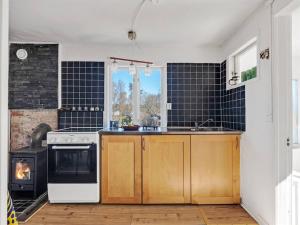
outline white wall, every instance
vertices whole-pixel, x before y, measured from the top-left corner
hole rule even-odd
[[[295,56],[294,54],[293,59],[293,77],[296,78],[300,79],[300,56]]]
[[[187,62],[191,63],[193,62],[197,63],[201,62],[206,63],[214,63],[221,62],[221,48],[217,47],[201,47],[173,46],[158,47],[154,46],[146,48],[140,47],[112,46],[108,46],[80,44],[61,43],[61,60],[96,60],[105,61],[111,56],[129,58],[142,60],[153,61],[157,65],[163,65],[167,62]]]
[[[242,135],[241,144],[241,189],[242,205],[257,219],[260,224],[264,224],[275,225],[275,176],[274,165],[275,161],[274,140],[272,117],[272,98],[271,60],[260,60],[258,68],[258,79],[253,82],[249,82],[246,87],[246,132]],[[260,51],[266,48],[271,48],[271,11],[270,6],[262,5],[240,28],[223,46],[223,56],[225,58],[251,39],[256,36],[258,37],[258,49]]]
[[[0,144],[1,142],[0,151],[0,224],[3,225],[7,224],[6,214],[7,212],[7,207],[6,203],[7,197],[7,189],[8,155],[8,0],[0,0],[0,128]]]
[[[274,2],[273,9],[273,13],[276,14],[289,4],[294,0],[275,0]]]

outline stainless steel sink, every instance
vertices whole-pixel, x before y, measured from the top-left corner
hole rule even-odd
[[[168,128],[168,131],[173,132],[218,132],[227,131],[231,131],[231,130],[226,128],[220,127],[201,127],[197,129],[195,128]]]
[[[201,127],[197,129],[193,128],[192,127],[191,131],[230,131],[230,129],[228,129],[220,127]]]
[[[190,128],[168,128],[167,131],[176,132],[189,132],[193,130]]]

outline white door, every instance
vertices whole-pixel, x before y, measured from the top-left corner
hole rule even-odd
[[[292,124],[293,134],[292,155],[292,225],[300,225],[300,28],[300,7],[293,12],[292,17],[292,79]]]
[[[291,13],[287,14],[274,15],[273,46],[273,61],[274,97],[274,110],[275,134],[276,156],[276,173],[277,177],[275,186],[276,190],[276,225],[291,225],[292,221],[291,217],[292,183],[291,175],[292,171],[292,97],[292,20]]]
[[[283,224],[300,225],[300,28],[300,13],[299,0],[293,0],[290,5],[285,8],[281,12],[274,16],[274,29],[273,38],[274,58],[273,65],[275,106],[276,118],[275,117],[276,131],[275,138],[277,146],[277,157],[276,164],[277,171],[276,194],[276,224],[280,225]]]

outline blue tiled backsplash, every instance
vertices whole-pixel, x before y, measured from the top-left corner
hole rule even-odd
[[[246,116],[245,93],[245,86],[241,86],[230,90],[226,90],[226,61],[221,64],[221,79],[222,101],[221,99],[222,105],[221,104],[222,114],[222,126],[228,128],[232,129],[245,131],[246,129]]]
[[[74,127],[103,127],[104,92],[104,62],[76,61],[63,61],[61,65],[62,93],[62,108],[67,108],[72,110],[70,111],[59,111],[59,128]]]
[[[167,63],[167,86],[168,90],[167,94],[168,102],[172,104],[172,110],[168,110],[168,126],[182,126],[187,127],[194,126],[195,121],[200,123],[212,118],[214,120],[204,125],[210,127],[221,126],[232,129],[242,130],[246,130],[245,119],[245,86],[226,91],[226,60],[222,63],[209,64],[203,63]],[[73,126],[78,126],[99,127],[103,126],[104,92],[104,62],[74,62],[66,61],[62,63],[62,107],[72,108],[85,107],[99,107],[101,111],[65,111],[59,112],[59,127],[62,128]]]
[[[196,121],[200,123],[212,118],[213,121],[205,124],[205,126],[214,127],[220,127],[221,126],[232,129],[245,130],[245,86],[226,91],[226,62],[224,62],[220,64],[192,63],[167,63],[167,71],[168,103],[172,103],[172,110],[168,110],[168,126],[182,126],[187,127],[194,126],[194,122]]]

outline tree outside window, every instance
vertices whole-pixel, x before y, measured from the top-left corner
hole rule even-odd
[[[136,86],[140,87],[138,92],[134,94],[135,91],[133,83],[134,81],[133,76],[129,74],[129,72],[127,68],[123,69],[120,69],[112,74],[112,120],[119,122],[120,126],[124,125],[128,125],[132,124],[133,119],[135,111],[139,111],[139,116],[138,121],[140,126],[160,126],[161,114],[161,69],[152,69],[150,76],[146,76],[143,68],[139,68],[137,75],[139,79],[135,79],[140,83]],[[136,110],[133,109],[133,95],[140,99],[139,104]]]

